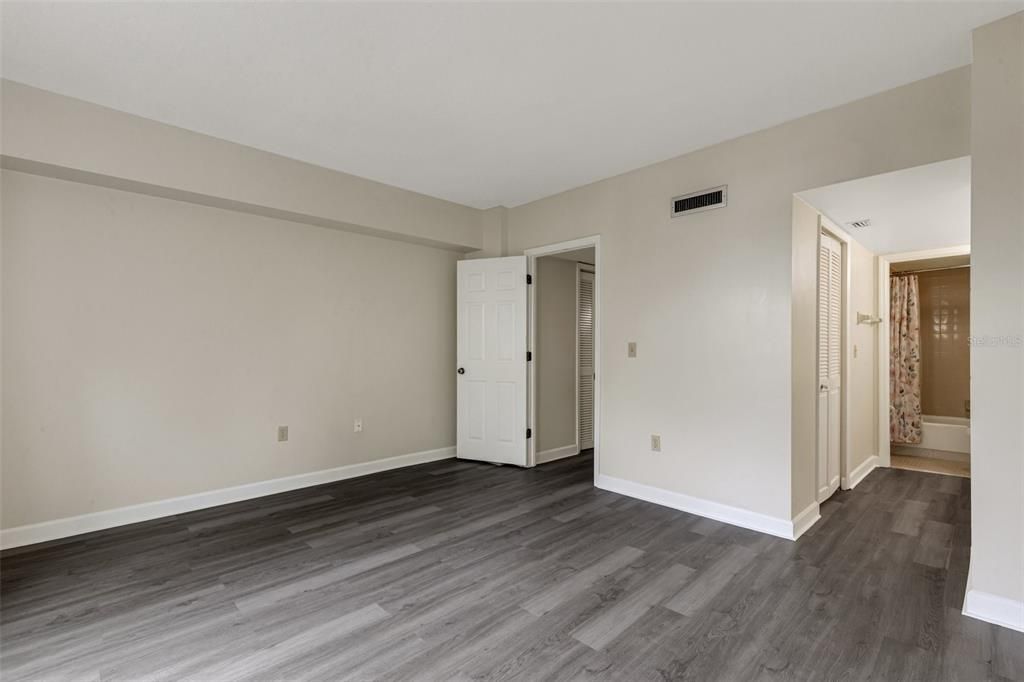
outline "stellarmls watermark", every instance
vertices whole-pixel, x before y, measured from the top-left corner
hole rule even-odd
[[[979,336],[969,336],[969,344],[972,348],[991,347],[1005,347],[1018,348],[1024,346],[1024,335],[983,335]]]

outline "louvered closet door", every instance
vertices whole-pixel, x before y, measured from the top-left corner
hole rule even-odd
[[[840,481],[841,378],[842,288],[842,248],[838,240],[822,232],[819,253],[818,286],[818,445],[817,480],[819,501],[826,499],[838,489]]]
[[[594,444],[593,416],[594,394],[594,273],[578,268],[578,304],[577,308],[578,354],[579,448],[584,449],[592,448]]]

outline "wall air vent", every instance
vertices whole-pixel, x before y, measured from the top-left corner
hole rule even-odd
[[[691,214],[698,212],[721,208],[727,206],[727,185],[717,187],[679,196],[672,198],[672,217]]]
[[[871,226],[871,219],[862,219],[860,220],[853,221],[846,223],[849,227],[857,229],[864,228]]]

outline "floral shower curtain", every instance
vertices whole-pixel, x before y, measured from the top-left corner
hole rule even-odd
[[[921,422],[920,355],[920,325],[918,279],[917,275],[896,275],[890,279],[890,441],[896,443],[920,443],[922,438]]]

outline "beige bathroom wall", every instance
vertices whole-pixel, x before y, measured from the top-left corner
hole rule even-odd
[[[921,359],[921,397],[923,414],[956,417],[969,417],[968,405],[970,397],[970,267],[936,270],[917,273],[920,305]]]
[[[2,525],[7,528],[450,446],[455,442],[455,252],[6,170],[0,173],[2,268]],[[276,442],[277,425],[289,425],[289,442]],[[364,432],[352,432],[356,417],[363,419]]]

